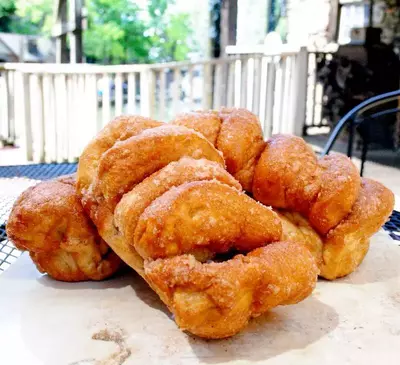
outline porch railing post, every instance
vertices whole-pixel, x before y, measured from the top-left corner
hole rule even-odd
[[[155,82],[155,74],[154,70],[150,68],[147,68],[140,72],[140,109],[141,115],[148,117],[154,117],[155,93],[156,93]]]
[[[31,111],[30,88],[30,75],[26,73],[21,73],[20,76],[21,85],[22,97],[21,109],[23,110],[23,126],[22,124],[23,131],[22,135],[26,139],[23,141],[26,152],[26,156],[28,161],[33,161],[33,136],[31,118]]]
[[[303,133],[303,129],[306,122],[307,89],[308,69],[308,52],[306,47],[302,47],[296,57],[296,64],[294,69],[293,90],[293,97],[295,100],[294,105],[293,112],[291,116],[292,133],[300,137]]]

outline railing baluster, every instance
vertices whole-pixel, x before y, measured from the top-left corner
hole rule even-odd
[[[168,117],[168,119],[170,119],[175,115],[178,113],[179,106],[180,102],[181,82],[181,72],[180,68],[175,68],[174,70],[173,85],[173,93],[172,98],[173,96],[172,107],[172,111],[173,115]]]
[[[191,66],[190,66],[187,71],[188,77],[188,82],[189,88],[187,98],[188,96],[188,101],[190,105],[190,108],[193,109],[194,107],[194,80],[193,76],[194,68]]]
[[[117,73],[115,77],[115,112],[116,116],[118,116],[122,114],[123,99],[123,81],[121,73]]]
[[[140,74],[140,107],[141,115],[149,117],[153,117],[154,110],[155,90],[155,82],[154,71],[150,68],[143,70]]]
[[[129,73],[128,76],[128,111],[127,109],[128,114],[133,114],[135,113],[136,93],[136,88],[135,73]]]
[[[75,134],[77,143],[75,144],[73,154],[70,158],[76,159],[80,156],[84,148],[89,140],[91,119],[90,118],[90,100],[89,95],[86,90],[86,81],[85,74],[80,73],[77,75],[76,86],[77,90],[76,93],[77,97],[75,103],[77,111],[81,111],[82,112],[77,112],[75,117],[78,124],[76,126],[76,130],[81,132]]]
[[[227,102],[226,106],[231,108],[234,104],[234,92],[235,72],[235,62],[229,62],[228,67],[227,87]]]
[[[246,82],[246,96],[247,96],[245,105],[248,110],[253,111],[254,91],[254,69],[255,67],[254,62],[254,58],[250,58],[247,63]]]
[[[6,71],[2,73],[4,74],[0,74],[0,100],[2,101],[0,104],[0,137],[8,138],[9,134],[9,125],[11,110],[10,105],[11,101],[10,92],[10,87],[8,77],[8,72]]]
[[[266,137],[268,138],[272,135],[274,119],[275,97],[275,86],[277,69],[276,64],[273,58],[268,57],[267,60],[268,60],[267,69],[267,74],[266,107],[265,129]]]
[[[73,152],[75,141],[76,120],[75,117],[75,99],[76,95],[75,90],[75,79],[76,77],[74,73],[73,75],[67,75],[67,99],[68,117],[66,127],[65,125],[66,131],[65,135],[66,137],[66,155],[64,156],[64,160],[71,161],[71,156]]]
[[[260,64],[259,98],[259,109],[258,113],[261,124],[264,132],[264,136],[269,137],[269,131],[266,124],[266,113],[267,93],[267,89],[268,67],[268,61],[267,57],[262,57]]]
[[[236,62],[235,60],[235,64],[234,89],[234,105],[235,107],[239,107],[241,106],[242,88],[242,62],[241,60],[237,60]]]
[[[56,79],[57,75],[50,75],[49,91],[50,97],[50,101],[51,105],[49,118],[51,119],[52,127],[53,128],[52,133],[49,138],[50,138],[54,141],[53,144],[54,149],[52,158],[52,162],[56,162],[57,160],[57,151],[58,147],[57,132],[57,123],[58,113],[57,109],[56,90]]]
[[[55,109],[55,140],[56,152],[55,150],[56,155],[55,160],[56,162],[60,161],[61,157],[61,148],[62,142],[58,136],[59,134],[59,128],[61,121],[63,117],[63,112],[62,105],[65,98],[62,97],[61,85],[64,75],[60,74],[58,75],[54,75],[54,87]]]
[[[308,66],[309,54],[306,47],[302,47],[299,53],[295,56],[296,60],[293,71],[295,80],[294,84],[293,97],[293,113],[292,117],[293,133],[298,136],[301,136],[305,130],[307,109],[307,97],[308,89],[307,85],[308,79]]]
[[[280,132],[285,133],[293,133],[289,129],[289,120],[288,115],[289,117],[290,101],[290,90],[291,70],[291,66],[292,60],[290,56],[285,57],[285,63],[283,67],[283,84],[281,96],[281,114],[280,112],[281,120],[281,128]]]
[[[85,134],[83,140],[84,145],[81,147],[84,147],[89,141],[97,132],[97,97],[96,82],[95,75],[85,74],[87,75],[83,75],[84,81],[84,102],[86,106],[85,110],[86,110],[85,116],[83,122],[85,125]]]
[[[31,116],[30,83],[30,78],[29,74],[18,73],[20,76],[21,94],[23,97],[22,101],[22,105],[17,106],[23,108],[23,120],[24,122],[22,128],[22,135],[25,136],[24,145],[26,151],[27,161],[33,161],[33,144],[32,125]],[[19,105],[19,99],[20,98],[16,98],[16,99]]]
[[[261,90],[261,57],[256,57],[254,60],[254,87],[253,108],[253,112],[257,115],[261,114],[260,113],[260,106],[261,94],[260,96]]]
[[[272,129],[272,134],[280,133],[282,130],[282,118],[283,98],[284,84],[283,86],[284,78],[284,69],[285,71],[284,63],[284,59],[281,59],[277,66],[275,83],[274,94],[274,111]]]
[[[103,118],[102,122],[104,127],[110,120],[110,79],[109,74],[105,73],[104,73],[101,80],[100,81],[100,85],[102,92],[102,112]]]
[[[312,74],[311,78],[312,90],[312,110],[311,117],[310,126],[314,126],[315,124],[316,106],[316,102],[317,82],[318,78],[317,77],[317,61],[316,54],[313,54],[312,63]]]
[[[15,96],[14,79],[14,71],[9,71],[3,75],[6,82],[7,102],[7,114],[8,124],[6,121],[6,125],[8,130],[6,137],[10,138],[11,141],[15,141],[16,136],[15,125],[14,101]]]
[[[203,65],[203,85],[202,104],[202,108],[207,110],[211,108],[212,99],[212,77],[211,66],[208,62]]]
[[[30,91],[33,101],[31,98],[31,109],[33,137],[33,155],[34,161],[39,162],[44,162],[44,125],[43,118],[44,120],[43,105],[43,91],[42,78],[40,74],[33,74],[29,76],[31,80],[30,85]]]
[[[161,69],[159,73],[160,80],[159,85],[159,117],[162,121],[165,116],[166,112],[166,76],[165,69]]]
[[[247,105],[247,90],[248,70],[248,60],[247,58],[242,61],[241,86],[241,94],[240,101],[241,99],[240,106],[245,108]]]
[[[53,113],[54,109],[52,105],[54,94],[51,87],[53,76],[44,74],[42,80],[43,90],[44,112],[43,118],[44,122],[44,132],[45,154],[45,163],[53,162],[56,158],[56,148],[55,129],[55,121]]]
[[[223,85],[222,84],[222,65],[220,64],[216,64],[215,68],[214,89],[213,108],[215,109],[219,109],[221,105],[221,94]]]

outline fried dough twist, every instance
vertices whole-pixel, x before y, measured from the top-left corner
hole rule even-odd
[[[260,314],[276,305],[294,303],[303,299],[310,294],[316,282],[318,269],[310,253],[300,245],[290,244],[291,250],[283,243],[281,249],[263,251],[262,247],[270,243],[280,241],[282,234],[281,221],[274,212],[244,194],[239,183],[225,170],[225,164],[220,152],[205,138],[199,133],[183,126],[164,125],[146,129],[130,127],[131,136],[123,141],[121,135],[126,135],[122,127],[114,127],[115,120],[100,135],[100,141],[107,140],[108,148],[97,154],[96,139],[91,142],[82,154],[83,165],[78,168],[78,192],[82,197],[83,205],[97,227],[101,236],[124,261],[138,272],[150,285],[175,315],[176,321],[182,328],[208,338],[219,338],[233,335],[243,328],[250,317]],[[227,328],[220,327],[221,318],[216,318],[214,309],[205,313],[201,297],[193,294],[190,313],[182,309],[170,295],[169,275],[184,269],[188,259],[197,263],[198,267],[221,268],[212,272],[212,280],[223,283],[230,274],[235,294],[231,301],[225,304],[224,311],[233,323]],[[203,263],[220,253],[227,253],[233,248],[249,255],[240,256],[221,264]],[[235,319],[235,310],[241,306],[241,291],[246,297],[251,289],[255,298],[250,307],[245,306],[241,312],[244,317]],[[269,282],[280,287],[267,295],[261,296]],[[212,269],[199,269],[195,277],[206,279],[205,273]],[[256,280],[250,285],[251,272],[259,272]],[[235,279],[243,269],[247,279]],[[145,123],[139,118],[132,118],[131,123]],[[282,295],[279,290],[290,290],[290,295]],[[277,283],[278,277],[283,275],[286,281]],[[268,297],[271,305],[260,305]],[[196,321],[200,316],[205,320],[201,324]],[[159,271],[156,265],[162,265],[163,269]]]
[[[227,161],[227,168],[242,184],[245,189],[257,200],[276,209],[280,215],[283,227],[283,239],[296,242],[301,241],[311,250],[320,266],[322,276],[328,279],[344,276],[354,271],[362,261],[368,249],[369,239],[387,220],[394,207],[394,197],[391,191],[373,180],[360,178],[356,168],[349,158],[335,153],[318,159],[312,150],[302,138],[288,135],[274,135],[264,145],[260,126],[257,116],[241,109],[223,109],[219,111],[185,113],[179,116],[171,123],[186,126],[202,133],[222,152]]]
[[[18,249],[29,251],[31,258],[42,273],[47,273],[53,278],[63,281],[101,280],[114,274],[123,263],[118,256],[113,253],[105,242],[100,238],[95,227],[84,211],[76,192],[74,175],[39,183],[24,192],[15,203],[10,215],[7,225],[7,234]]]
[[[163,300],[175,314],[178,325],[183,329],[187,329],[198,336],[210,338],[221,338],[233,335],[245,327],[251,317],[256,317],[278,305],[284,305],[297,303],[307,297],[314,287],[314,280],[318,273],[313,256],[299,244],[284,242],[278,242],[252,251],[245,256],[239,255],[228,261],[202,264],[190,255],[177,256],[172,258],[146,262],[145,267],[146,276],[151,286],[164,296]]]

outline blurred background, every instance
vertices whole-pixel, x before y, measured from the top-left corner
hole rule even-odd
[[[245,107],[259,115],[266,138],[274,133],[291,133],[305,137],[318,151],[325,143],[328,135],[343,116],[361,102],[373,96],[399,89],[400,19],[400,2],[396,0],[206,0],[199,1],[164,0],[0,0],[0,165],[40,162],[75,162],[89,139],[114,116],[124,113],[137,113],[168,122],[179,112],[228,106]],[[371,122],[368,130],[369,162],[368,174],[387,176],[398,179],[400,128],[398,113],[394,112]],[[360,157],[365,137],[362,129],[357,128],[353,143],[355,158]],[[334,148],[344,153],[348,148],[348,128],[344,128]],[[378,113],[388,109],[398,110],[400,100],[394,99],[388,104],[374,107],[371,112]],[[400,179],[388,184],[400,186]]]

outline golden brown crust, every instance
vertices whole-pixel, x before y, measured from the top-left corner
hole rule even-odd
[[[184,156],[195,158],[206,158],[211,161],[215,161],[224,166],[224,161],[222,157],[214,147],[200,134],[192,130],[185,127],[170,125],[164,125],[162,126],[146,130],[136,136],[132,137],[125,141],[119,142],[102,155],[100,160],[93,190],[95,194],[99,194],[109,204],[114,208],[116,204],[121,198],[123,194],[129,191],[137,184],[169,163],[177,160]]]
[[[263,138],[261,126],[257,116],[245,109],[229,108],[222,108],[219,112],[215,111],[198,111],[179,115],[174,119],[173,124],[182,125],[195,130],[201,133],[223,154],[226,164],[228,172],[232,174],[241,184],[245,190],[250,191],[251,189],[255,165],[265,145]]]
[[[324,244],[323,263],[321,267],[321,272],[322,276],[328,279],[333,279],[347,275],[355,270],[362,261],[368,250],[370,237],[379,230],[391,214],[394,204],[394,196],[392,192],[381,184],[373,180],[363,178],[360,193],[349,215],[340,222],[338,226],[331,230],[326,237]]]
[[[215,146],[221,126],[222,121],[217,113],[212,111],[195,111],[197,112],[181,113],[176,116],[172,123],[176,125],[180,125],[189,128],[193,129],[201,134]]]
[[[253,194],[256,199],[265,204],[273,206],[275,208],[294,210],[303,214],[307,214],[310,209],[310,205],[315,199],[319,191],[320,185],[320,174],[317,159],[313,151],[305,142],[302,138],[288,135],[275,135],[268,141],[255,169],[255,173],[253,183]]]
[[[298,212],[308,218],[311,224],[320,234],[324,235],[338,224],[350,211],[359,194],[360,186],[360,179],[357,169],[348,157],[338,154],[333,154],[318,160],[310,147],[301,138],[287,135],[275,135],[267,142],[267,146],[262,154],[256,167],[253,185],[253,193],[255,198],[263,203],[278,208]]]
[[[25,191],[18,199],[14,205],[7,224],[7,233],[17,248],[29,251],[32,258],[40,270],[59,280],[67,281],[100,280],[108,277],[115,273],[122,261],[115,255],[98,235],[96,230],[92,223],[85,214],[76,192],[73,177],[63,177],[58,179],[41,183]]]
[[[299,213],[279,210],[280,211],[276,211],[282,223],[282,240],[290,242],[301,243],[306,246],[314,257],[319,267],[322,263],[323,247],[323,239],[311,226],[308,220]]]
[[[90,187],[85,193],[82,199],[86,201],[86,206],[90,208],[90,216],[96,225],[100,234],[103,238],[124,261],[142,275],[143,271],[143,260],[134,248],[116,228],[114,222],[114,210],[123,194],[128,192],[148,176],[167,165],[185,156],[199,159],[204,157],[224,167],[224,162],[219,152],[200,134],[190,129],[180,126],[166,125],[143,131],[138,135],[130,138],[124,142],[119,142],[103,154],[98,165],[97,173]]]
[[[213,257],[213,253],[224,253],[234,248],[242,252],[246,252],[271,242],[278,241],[282,233],[280,220],[274,212],[233,188],[215,181],[196,181],[172,188],[156,199],[148,206],[139,219],[135,233],[135,247],[138,253],[145,259],[150,258],[154,259],[174,256],[186,253],[201,253],[202,257]]]
[[[114,212],[114,221],[116,226],[122,233],[126,241],[133,245],[134,241],[134,233],[140,216],[149,205],[157,198],[173,187],[181,185],[187,182],[210,180],[217,180],[241,191],[241,186],[220,164],[204,159],[196,159],[184,157],[178,161],[172,162],[157,172],[153,174],[134,187],[129,193],[125,194],[117,206]]]
[[[312,226],[316,227],[321,234],[327,234],[329,230],[336,226],[351,210],[359,195],[361,182],[358,170],[348,157],[337,153],[332,154],[324,157],[317,162],[322,171],[320,179],[321,184],[317,198],[313,203],[308,216],[310,222]]]
[[[312,150],[301,138],[278,134],[270,139],[257,164],[253,184],[253,194],[256,199],[275,208],[283,208],[283,239],[298,242],[302,240],[321,264],[321,276],[331,279],[349,274],[361,263],[368,249],[370,237],[378,230],[393,208],[393,202],[390,191],[382,186],[378,189],[372,181],[363,183],[361,189],[361,182],[357,169],[348,157],[338,154],[332,154],[317,160]],[[368,206],[369,215],[361,215],[359,208],[366,198],[365,191],[369,191],[371,201]],[[297,212],[308,218],[308,222],[300,216],[288,212]],[[363,206],[368,207],[364,201]]]
[[[162,123],[153,120],[149,118],[138,116],[121,116],[116,118],[106,125],[88,145],[84,150],[79,160],[77,175],[77,189],[79,194],[82,195],[82,190],[87,190],[96,173],[98,164],[98,163],[103,153],[113,146],[116,142],[125,140],[140,133],[144,130],[162,125]]]
[[[241,184],[246,191],[251,191],[255,166],[258,159],[265,146],[261,126],[257,116],[245,109],[222,108],[220,114],[222,121],[222,125],[218,137],[216,145],[217,149],[223,153],[226,163],[227,169]]]
[[[208,257],[214,256],[216,252],[225,252],[231,247],[236,247],[247,251],[280,238],[281,234],[281,223],[274,213],[240,192],[241,186],[236,180],[223,170],[224,162],[219,152],[201,135],[195,131],[182,126],[168,125],[146,130],[122,142],[118,142],[102,154],[89,188],[83,191],[83,197],[100,234],[121,258],[138,272],[162,298],[169,305],[168,294],[148,280],[144,267],[144,260],[135,249],[136,246],[144,257],[158,257],[158,249],[171,248],[172,244],[179,242],[179,252],[191,252],[200,253],[196,246],[200,237],[207,246]],[[315,276],[297,283],[293,300],[299,300],[309,293],[315,282]],[[230,330],[222,333],[221,329],[215,334],[208,332],[207,337],[224,337],[232,335],[237,332]],[[180,313],[176,312],[176,321],[183,324],[188,318],[180,318]],[[190,217],[192,213],[201,217],[198,221]],[[297,269],[306,270],[314,262]],[[203,328],[200,324],[195,331],[200,334]],[[208,321],[213,321],[213,313],[209,313]],[[174,237],[160,242],[168,236]],[[216,221],[210,220],[211,213]],[[156,254],[147,251],[155,249]],[[204,332],[208,331],[206,322]],[[206,258],[203,251],[202,260]],[[238,331],[242,326],[236,326]]]
[[[311,254],[303,246],[292,243],[279,242],[253,251],[246,256],[240,255],[226,262],[201,264],[191,254],[153,261],[145,263],[145,271],[147,279],[156,291],[162,293],[163,299],[175,315],[176,321],[180,327],[202,337],[209,338],[222,338],[231,336],[244,328],[251,317],[255,317],[278,305],[292,304],[300,301],[309,295],[315,286],[318,270]]]

